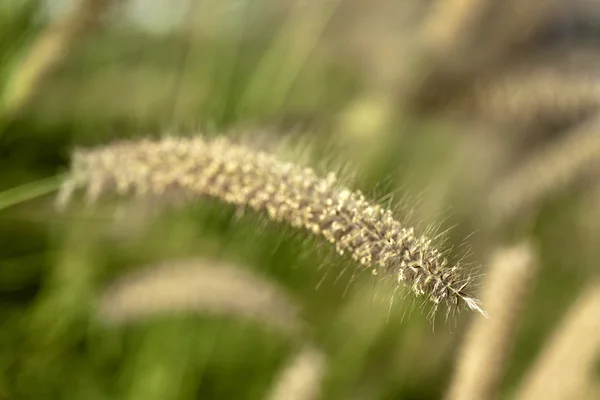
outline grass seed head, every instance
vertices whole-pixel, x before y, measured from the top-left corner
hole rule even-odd
[[[390,210],[370,201],[360,191],[353,191],[339,183],[332,172],[322,179],[312,169],[281,161],[267,153],[255,151],[248,147],[235,144],[223,136],[212,139],[196,136],[183,138],[169,137],[157,140],[122,141],[95,149],[74,151],[71,174],[58,198],[59,205],[65,205],[76,188],[84,188],[88,201],[93,202],[104,194],[133,195],[153,198],[176,197],[193,198],[209,196],[228,203],[266,213],[270,219],[305,229],[331,243],[340,255],[348,255],[362,266],[381,276],[388,276],[410,287],[416,296],[428,298],[435,306],[444,303],[457,307],[461,305],[483,313],[479,303],[468,295],[472,281],[471,277],[465,275],[459,265],[449,265],[443,254],[434,247],[431,239],[416,234],[414,229],[405,226],[395,219]]]

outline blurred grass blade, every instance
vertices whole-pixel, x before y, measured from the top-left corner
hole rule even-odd
[[[239,106],[243,109],[253,109],[253,105],[267,103],[267,110],[272,111],[277,110],[283,106],[294,84],[311,55],[318,45],[319,40],[339,5],[339,0],[333,0],[329,2],[301,3],[291,10],[289,19],[272,46],[265,55],[250,82],[242,95]],[[265,99],[265,88],[270,88],[266,100]]]
[[[63,175],[57,175],[52,177],[39,180],[0,192],[0,211],[4,209],[49,193],[51,193],[59,189],[63,180]]]

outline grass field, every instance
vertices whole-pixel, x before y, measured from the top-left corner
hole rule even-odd
[[[489,1],[256,1],[74,0],[70,1],[0,0],[0,399],[367,399],[600,399],[600,287],[600,121],[598,1],[508,2],[502,5]],[[166,137],[215,139],[222,136],[245,147],[243,153],[224,149],[135,147],[145,138],[159,141]],[[344,187],[361,192],[368,203],[389,210],[401,228],[414,227],[414,236],[395,233],[377,212],[356,200],[342,200]],[[57,192],[66,181],[80,186],[63,210],[56,206]],[[285,174],[285,162],[313,169],[316,177],[338,176],[330,187],[307,172]],[[464,298],[480,299],[489,319],[470,309]],[[120,182],[154,194],[133,196],[115,185]],[[456,283],[443,275],[458,263]],[[442,268],[436,265],[437,250],[449,263]],[[429,245],[418,242],[422,234],[433,240]],[[266,153],[281,161],[263,161]],[[92,158],[105,145],[104,157]]]

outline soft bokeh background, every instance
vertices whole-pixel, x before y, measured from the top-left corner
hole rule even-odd
[[[419,30],[434,1],[369,1],[131,0],[112,4],[97,27],[76,40],[60,64],[39,86],[31,100],[14,114],[0,114],[0,204],[12,204],[0,207],[0,399],[262,399],[298,343],[273,329],[231,317],[200,315],[163,315],[123,327],[106,326],[97,315],[94,303],[114,278],[155,261],[200,256],[242,265],[281,285],[300,306],[312,339],[327,355],[322,399],[440,399],[449,383],[457,349],[472,314],[467,312],[445,319],[443,311],[431,322],[426,305],[393,292],[367,273],[352,276],[357,267],[319,239],[251,213],[238,217],[234,208],[209,199],[154,215],[139,207],[82,209],[76,206],[61,214],[53,208],[52,194],[14,202],[23,193],[44,191],[45,179],[66,171],[73,147],[105,144],[115,139],[172,134],[226,134],[261,148],[280,148],[281,139],[287,144],[280,157],[309,163],[322,173],[334,169],[346,183],[387,204],[422,230],[432,225],[447,233],[454,258],[464,256],[484,274],[491,250],[524,237],[534,240],[542,266],[523,314],[500,394],[508,399],[583,285],[599,274],[600,176],[596,163],[585,181],[548,198],[533,212],[497,227],[490,223],[488,198],[497,183],[510,169],[581,121],[580,116],[559,124],[538,125],[512,124],[510,110],[493,119],[476,107],[460,106],[471,81],[490,79],[513,65],[513,53],[488,56],[485,39],[463,41],[474,62],[461,60],[462,54],[422,57]],[[0,86],[6,94],[24,58],[46,26],[67,14],[75,1],[5,0],[0,2]],[[538,38],[519,47],[514,63],[548,53],[552,62],[565,59],[551,56],[576,49],[587,56],[574,59],[584,75],[600,65],[596,45],[598,1],[576,1],[550,18]],[[438,79],[431,89],[413,88],[425,70]],[[512,29],[497,21],[492,38]],[[590,85],[598,85],[598,72],[588,74]],[[11,189],[26,184],[31,184],[20,193]]]

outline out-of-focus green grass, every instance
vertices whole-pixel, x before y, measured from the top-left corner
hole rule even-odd
[[[181,32],[162,37],[109,27],[80,43],[65,63],[40,90],[33,103],[17,118],[3,127],[0,150],[0,398],[145,399],[261,399],[296,345],[276,332],[231,318],[199,316],[166,317],[120,329],[103,327],[94,314],[94,300],[108,282],[128,270],[158,260],[198,255],[236,262],[278,281],[301,304],[315,342],[325,350],[329,362],[322,399],[436,399],[443,393],[467,316],[436,320],[435,331],[420,307],[399,295],[389,310],[389,292],[373,292],[373,278],[361,275],[345,292],[356,266],[350,260],[342,259],[327,245],[300,232],[249,213],[237,219],[234,208],[209,199],[161,215],[138,227],[117,221],[102,206],[95,212],[76,209],[60,214],[53,209],[51,196],[36,197],[47,192],[49,181],[36,181],[65,171],[72,146],[106,143],[117,138],[159,135],[166,131],[191,134],[196,126],[211,135],[234,127],[249,141],[253,136],[244,127],[293,128],[296,137],[310,137],[315,164],[341,161],[349,171],[360,164],[354,184],[376,198],[391,193],[419,204],[438,204],[436,216],[423,211],[416,216],[434,223],[448,216],[444,226],[460,223],[451,233],[451,244],[460,245],[462,239],[477,229],[477,218],[468,213],[478,200],[453,187],[439,192],[432,182],[465,182],[466,169],[452,163],[460,132],[449,124],[399,114],[373,140],[363,140],[358,148],[337,145],[339,115],[368,89],[353,66],[335,59],[311,43],[317,40],[321,22],[291,19],[274,21],[257,32],[244,30],[243,17],[238,32],[226,38]],[[586,262],[571,255],[576,238],[566,236],[571,221],[548,209],[534,233],[542,246],[544,272],[524,319],[505,387],[510,392],[584,278],[576,264]],[[39,27],[29,12],[0,6],[0,76],[2,87],[10,78],[12,69]],[[473,240],[473,261],[486,254]],[[322,286],[315,290],[324,273],[328,274]],[[560,212],[574,202],[566,198]]]

